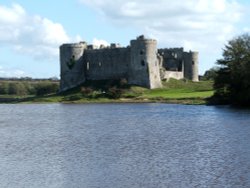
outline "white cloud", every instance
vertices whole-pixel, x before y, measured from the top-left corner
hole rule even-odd
[[[106,41],[101,39],[94,38],[92,42],[93,45],[100,47],[102,45],[107,46],[111,45]]]
[[[150,37],[158,39],[160,47],[173,47],[184,46],[185,50],[196,50],[200,51],[202,57],[202,52],[210,54],[217,54],[221,52],[224,42],[240,32],[235,25],[239,22],[244,11],[243,7],[235,0],[190,0],[186,1],[180,0],[129,0],[123,1],[125,0],[79,0],[84,4],[94,9],[104,18],[118,27],[133,27]]]
[[[12,4],[12,6],[8,7],[0,5],[0,44],[5,45],[9,45],[15,50],[21,53],[25,53],[35,58],[53,58],[58,57],[58,48],[61,44],[74,40],[69,37],[61,24],[52,21],[46,18],[36,15],[30,15],[25,11],[23,7],[17,4]],[[80,38],[76,37],[78,39]]]
[[[182,44],[186,41],[194,41],[198,44],[204,44],[204,41],[209,41],[214,37],[213,41],[224,36],[232,36],[236,29],[232,26],[240,19],[241,11],[241,6],[236,1],[222,0],[190,0],[186,1],[180,0],[158,0],[154,1],[148,0],[129,0],[125,1],[121,0],[79,0],[83,3],[94,8],[107,19],[120,26],[124,25],[129,27],[131,26],[139,28],[148,35],[154,36],[160,39],[162,43],[172,45],[173,39],[179,39],[174,42],[178,45]],[[209,40],[205,40],[205,38],[209,38]]]
[[[246,32],[250,32],[250,27],[247,27],[243,28],[243,31]]]
[[[18,77],[18,78],[27,76],[25,72],[21,70],[15,69],[6,69],[0,66],[0,77],[9,77],[7,78],[12,77]]]

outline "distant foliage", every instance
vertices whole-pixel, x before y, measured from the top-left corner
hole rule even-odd
[[[121,97],[122,93],[122,89],[118,88],[115,86],[113,87],[108,89],[107,96],[112,99],[117,99]]]
[[[203,77],[202,76],[202,80],[215,80],[215,79],[217,76],[217,72],[218,72],[220,68],[218,67],[214,67],[206,71]]]
[[[217,72],[215,79],[214,87],[216,91],[215,96],[221,103],[227,102],[233,104],[246,106],[250,106],[250,38],[249,34],[245,34],[240,36],[229,41],[224,50],[223,51],[223,58],[216,62],[220,65],[220,69]]]
[[[3,83],[0,83],[0,95],[4,95],[8,94],[8,89],[9,85],[5,82],[1,82]]]
[[[9,84],[8,90],[8,94],[11,95],[27,95],[28,93],[28,92],[24,84],[22,83],[13,83],[13,82]]]
[[[58,84],[54,83],[47,82],[43,83],[40,83],[35,85],[36,96],[37,95],[43,95],[55,93],[58,91]]]
[[[18,95],[22,96],[27,95],[45,95],[55,93],[57,92],[59,88],[59,84],[56,82],[45,81],[41,82],[37,82],[19,81],[1,81],[0,84],[0,95]]]

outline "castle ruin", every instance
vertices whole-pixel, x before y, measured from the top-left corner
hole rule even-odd
[[[171,48],[157,49],[157,41],[152,39],[146,39],[143,35],[134,40],[130,40],[130,46],[121,48],[119,44],[112,44],[108,47],[101,46],[97,47],[93,45],[88,45],[84,42],[69,44],[64,44],[60,46],[60,59],[61,73],[60,91],[65,91],[81,84],[88,80],[103,80],[122,79],[124,78],[128,80],[128,84],[146,87],[152,89],[161,87],[161,80],[167,80],[170,78],[181,79],[185,78],[194,81],[198,81],[198,52],[184,52],[184,48]]]

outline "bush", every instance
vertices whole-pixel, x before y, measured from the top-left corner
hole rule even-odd
[[[81,94],[82,92],[83,96],[87,96],[91,94],[93,91],[93,89],[89,87],[81,87]]]
[[[111,87],[113,88],[109,88],[107,94],[109,98],[116,99],[120,98],[122,94],[122,90],[117,88],[118,87]]]
[[[43,82],[45,83],[39,83],[35,85],[35,87],[36,95],[40,96],[41,95],[45,95],[55,93],[58,91],[59,87],[57,83]]]
[[[9,82],[8,90],[8,94],[11,95],[27,95],[28,93],[28,92],[23,83],[19,82],[11,82],[10,84]]]
[[[129,87],[128,82],[125,78],[124,78],[120,80],[119,85],[120,88],[128,88]]]
[[[1,84],[0,82],[0,93],[1,95],[5,95],[8,94],[8,87],[9,87],[7,83],[6,82],[2,82]]]

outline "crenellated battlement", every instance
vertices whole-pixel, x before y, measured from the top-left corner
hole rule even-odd
[[[198,81],[198,52],[184,52],[184,48],[171,48],[157,49],[157,41],[153,39],[147,39],[142,35],[130,41],[130,45],[126,47],[123,47],[117,43],[113,43],[109,46],[98,46],[90,45],[84,42],[69,44],[64,44],[60,46],[60,54],[61,76],[60,90],[63,91],[74,87],[88,80],[122,79],[123,78],[127,79],[129,84],[132,84],[150,88],[152,89],[161,87],[161,79],[168,79],[172,77],[178,79],[186,78],[194,81]]]

